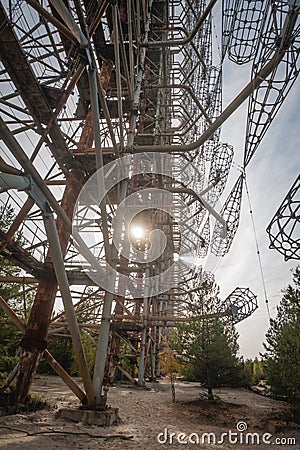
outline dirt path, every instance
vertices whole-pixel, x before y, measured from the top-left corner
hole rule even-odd
[[[165,382],[149,384],[149,390],[141,390],[132,386],[122,386],[110,387],[108,405],[120,408],[121,423],[111,428],[103,428],[76,423],[54,418],[58,408],[76,404],[76,400],[59,378],[49,376],[35,379],[33,391],[45,397],[51,405],[48,409],[31,413],[0,417],[0,448],[14,450],[90,449],[97,450],[135,449],[152,450],[164,448],[183,448],[220,449],[236,449],[247,448],[268,450],[271,443],[273,448],[300,448],[300,430],[292,427],[284,428],[282,432],[270,436],[268,426],[270,420],[287,420],[290,416],[286,405],[242,389],[219,389],[214,392],[221,399],[213,404],[203,398],[203,391],[198,384],[181,382],[176,386],[177,402],[172,404],[169,385]],[[287,446],[288,438],[296,438],[296,444]],[[244,443],[248,438],[248,445]]]

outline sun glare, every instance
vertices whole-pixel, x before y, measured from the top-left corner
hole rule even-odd
[[[137,239],[140,239],[144,237],[144,229],[141,227],[137,226],[133,226],[130,231],[132,236],[133,237]]]

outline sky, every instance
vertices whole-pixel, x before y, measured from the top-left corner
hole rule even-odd
[[[246,174],[258,242],[271,317],[276,316],[276,306],[282,297],[282,289],[292,282],[292,276],[291,269],[297,266],[297,260],[285,262],[283,256],[276,250],[269,250],[269,238],[265,230],[299,173],[300,162],[299,139],[299,119],[300,115],[299,80],[297,80],[248,166]],[[255,358],[263,349],[262,345],[269,322],[254,235],[246,192],[244,186],[240,225],[228,255],[222,258],[215,274],[217,283],[220,287],[220,295],[223,300],[237,287],[248,287],[257,295],[259,308],[247,319],[236,326],[239,333],[240,354],[247,358]],[[234,145],[235,151],[234,161],[238,164],[242,164],[246,124],[247,100],[226,122],[223,126],[221,136],[221,141]],[[243,66],[237,66],[228,62],[224,66],[224,85],[223,98],[225,107],[249,80],[249,65]],[[227,198],[228,193],[239,174],[238,170],[233,167],[227,186],[223,201]]]

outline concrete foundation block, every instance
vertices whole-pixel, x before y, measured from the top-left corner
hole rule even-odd
[[[86,425],[93,425],[105,427],[109,427],[118,423],[120,419],[119,416],[119,408],[114,408],[109,407],[105,410],[87,409],[81,409],[63,408],[59,410],[56,414],[56,419],[60,418],[71,421],[77,422],[81,422]]]

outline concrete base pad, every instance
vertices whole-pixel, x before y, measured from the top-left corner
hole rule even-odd
[[[57,411],[56,416],[55,414],[56,419],[60,418],[76,422],[81,422],[86,425],[95,425],[105,427],[109,427],[118,423],[120,419],[118,414],[120,409],[114,408],[109,407],[105,410],[87,409],[80,409],[64,408]]]

